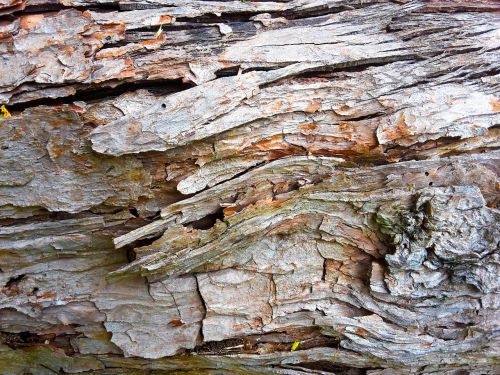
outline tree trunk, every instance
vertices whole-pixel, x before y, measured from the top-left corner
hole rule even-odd
[[[444,0],[412,1],[367,0],[219,1],[174,0],[0,0],[0,104],[7,105],[0,123],[0,373],[185,374],[314,374],[495,373],[498,360],[500,238],[498,200],[500,97],[500,7],[498,1]]]

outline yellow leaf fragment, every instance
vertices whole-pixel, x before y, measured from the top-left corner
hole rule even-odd
[[[6,109],[5,105],[2,105],[0,108],[0,109],[2,116],[0,117],[8,118],[6,117],[11,117],[11,116],[10,112]]]
[[[295,351],[298,347],[300,343],[299,341],[294,341],[294,342],[291,347],[291,351]]]
[[[164,25],[160,25],[160,26],[156,33],[155,32],[155,37],[158,38],[162,33],[163,32],[162,27]]]

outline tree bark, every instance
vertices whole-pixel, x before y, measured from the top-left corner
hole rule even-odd
[[[185,374],[397,374],[401,373],[492,374],[498,371],[500,286],[499,229],[500,19],[498,2],[461,0],[396,1],[382,0],[204,1],[188,0],[0,0],[0,101],[8,110],[0,121],[0,373]]]

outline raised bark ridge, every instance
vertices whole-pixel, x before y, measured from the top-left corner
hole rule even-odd
[[[0,119],[0,372],[6,374],[103,373],[149,373],[153,371],[242,374],[369,373],[451,373],[462,369],[476,374],[495,373],[498,360],[499,255],[498,166],[500,8],[495,1],[296,0],[292,1],[88,1],[0,0],[0,48],[0,104],[5,104],[14,116]]]

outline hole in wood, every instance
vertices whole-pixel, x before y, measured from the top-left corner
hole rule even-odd
[[[9,278],[9,279],[5,285],[6,288],[10,288],[18,284],[25,276],[25,274],[20,274],[22,275],[17,275],[19,276]]]

